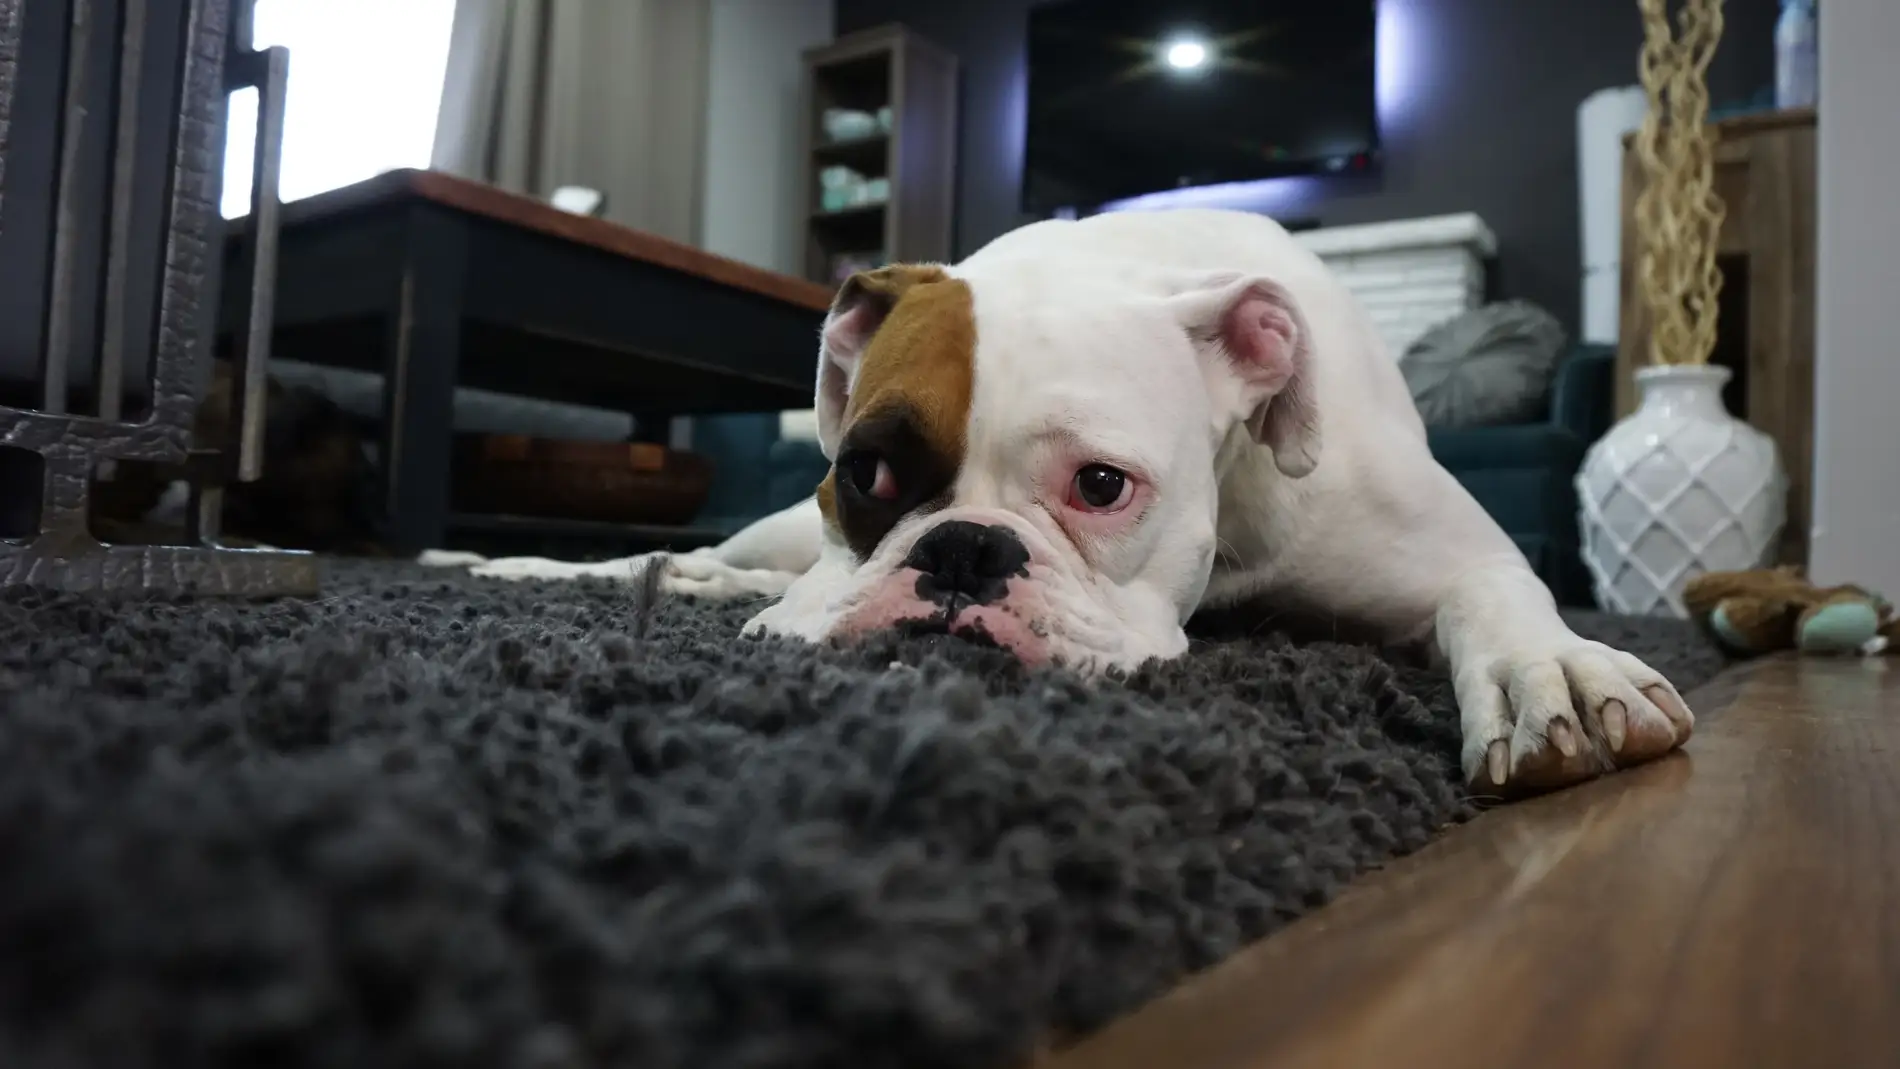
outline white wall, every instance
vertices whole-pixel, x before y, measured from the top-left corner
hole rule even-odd
[[[798,232],[800,175],[801,51],[832,38],[832,0],[712,0],[702,244],[707,250],[787,274],[802,274]]]
[[[1811,571],[1822,582],[1855,582],[1900,599],[1900,333],[1894,326],[1893,309],[1900,305],[1900,210],[1894,193],[1900,172],[1900,0],[1829,0],[1821,9],[1815,463]]]
[[[833,39],[833,0],[711,0],[711,16],[705,180],[700,244],[709,251],[797,277],[803,274],[801,179],[802,51]],[[794,437],[815,437],[815,420],[808,411],[797,411],[781,417],[781,433]],[[690,430],[678,431],[682,443]]]

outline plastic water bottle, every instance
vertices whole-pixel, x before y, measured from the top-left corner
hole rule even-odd
[[[1816,0],[1782,0],[1781,12],[1775,31],[1776,61],[1776,105],[1783,109],[1815,106],[1818,98],[1818,44]]]

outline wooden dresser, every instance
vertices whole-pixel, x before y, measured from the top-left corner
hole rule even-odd
[[[1718,123],[1715,186],[1727,207],[1717,252],[1725,278],[1717,345],[1711,361],[1731,368],[1735,376],[1727,395],[1731,410],[1776,440],[1791,483],[1780,560],[1805,565],[1810,524],[1813,406],[1816,180],[1816,116],[1808,109],[1745,116]],[[1632,219],[1645,176],[1627,138],[1624,157],[1621,319],[1617,382],[1618,417],[1632,410],[1636,402],[1633,372],[1648,360],[1649,314],[1635,287],[1640,252]]]

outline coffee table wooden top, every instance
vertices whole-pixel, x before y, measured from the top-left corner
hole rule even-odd
[[[419,198],[445,207],[659,266],[819,312],[828,309],[834,290],[820,284],[766,270],[606,220],[566,212],[533,198],[440,172],[417,170],[394,170],[357,184],[285,204],[281,226],[292,228],[408,198]]]
[[[1037,1069],[1254,1069],[1319,1066],[1419,1069],[1817,1067],[1892,1066],[1900,1050],[1900,659],[1805,660],[1789,657],[1740,667],[1690,698],[1703,721],[1686,752],[1645,768],[1484,815],[1348,890],[1341,898]]]

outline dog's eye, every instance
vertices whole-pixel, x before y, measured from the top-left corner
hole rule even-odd
[[[875,453],[868,451],[858,451],[841,458],[839,466],[853,488],[861,495],[880,500],[892,500],[898,495],[895,480],[888,463]]]
[[[1124,471],[1104,464],[1088,464],[1079,469],[1074,477],[1072,491],[1072,506],[1086,511],[1097,512],[1112,512],[1126,505],[1132,493],[1132,482]]]

